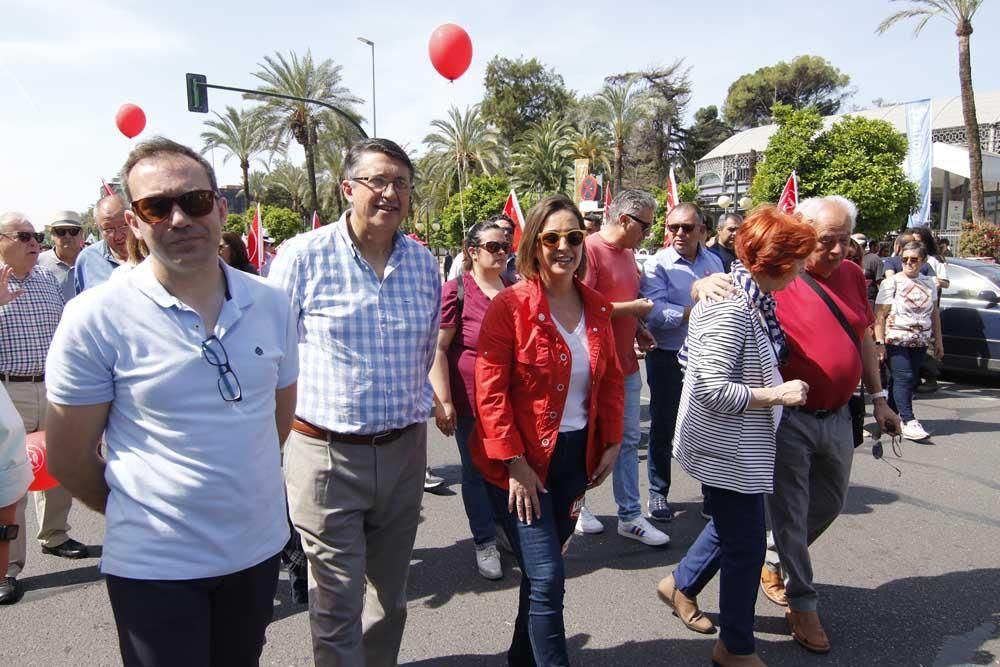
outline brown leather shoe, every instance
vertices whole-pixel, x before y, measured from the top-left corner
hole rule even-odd
[[[658,593],[661,600],[673,609],[673,614],[687,627],[693,631],[703,634],[713,634],[718,630],[709,618],[703,615],[698,607],[696,599],[689,598],[676,588],[676,582],[672,574],[658,582]]]
[[[761,571],[761,587],[765,597],[775,604],[780,606],[787,607],[788,603],[786,598],[783,580],[780,573],[773,571],[765,565]]]
[[[766,667],[766,665],[755,653],[747,655],[739,655],[731,654],[720,639],[715,644],[712,654],[713,667]]]
[[[818,617],[818,613],[814,611],[796,611],[789,608],[786,612],[786,616],[793,639],[809,651],[822,654],[828,653],[831,649],[831,645]]]

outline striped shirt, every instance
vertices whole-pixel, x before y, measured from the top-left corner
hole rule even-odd
[[[22,294],[6,305],[0,307],[0,373],[19,376],[40,375],[44,372],[46,358],[52,338],[62,314],[64,303],[62,292],[57,280],[51,272],[36,265],[22,281],[10,275],[9,286],[10,291],[25,290]]]
[[[339,433],[370,434],[426,421],[430,413],[433,393],[427,376],[433,361],[439,325],[441,288],[437,263],[427,249],[398,232],[381,282],[350,237],[347,227],[348,210],[337,222],[296,237],[284,243],[271,268],[269,279],[288,293],[299,330],[300,371],[296,415],[312,424]]]
[[[777,417],[771,407],[750,409],[751,389],[773,386],[779,382],[772,345],[763,322],[745,293],[740,289],[732,298],[716,302],[700,301],[691,313],[687,342],[688,360],[675,434],[674,455],[686,472],[704,484],[745,494],[772,493]]]

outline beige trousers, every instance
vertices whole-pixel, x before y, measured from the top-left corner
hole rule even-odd
[[[63,487],[59,486],[48,491],[35,493],[35,505],[40,527],[37,538],[42,545],[48,547],[57,547],[67,540],[69,531],[68,518],[71,507],[72,497]],[[22,420],[27,434],[44,429],[47,402],[44,383],[16,382],[5,382],[3,385]],[[10,544],[10,553],[6,576],[18,576],[24,568],[27,554],[26,543],[25,514],[27,494],[16,504],[16,523],[21,526],[18,538]]]
[[[420,512],[426,461],[426,424],[417,424],[391,444],[372,446],[325,442],[292,431],[285,448],[285,474],[291,520],[300,533],[309,564],[309,609],[315,664],[321,667],[396,667],[407,613],[406,583]]]

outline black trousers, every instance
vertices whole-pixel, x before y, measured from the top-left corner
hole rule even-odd
[[[264,642],[265,630],[273,616],[273,602],[278,576],[279,558],[277,554],[255,566],[223,576],[188,580],[140,580],[107,575],[106,582],[117,627],[122,658],[125,667],[248,667],[258,665]]]
[[[684,378],[675,350],[654,349],[646,354],[647,381],[650,391],[650,425],[647,464],[650,495],[667,498],[671,484],[671,462],[673,451],[673,443]]]

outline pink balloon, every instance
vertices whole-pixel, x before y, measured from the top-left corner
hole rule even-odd
[[[142,132],[146,124],[146,117],[144,112],[139,106],[129,103],[125,103],[119,108],[116,114],[115,121],[118,128],[127,138],[133,138]]]
[[[27,435],[26,443],[27,455],[34,474],[34,480],[28,488],[32,491],[46,491],[59,485],[58,481],[50,474],[47,468],[47,453],[44,432],[35,432]]]
[[[445,24],[440,26],[432,33],[429,44],[429,53],[432,64],[439,73],[448,80],[453,81],[461,76],[467,71],[472,59],[472,42],[467,32],[460,26],[453,24]]]

